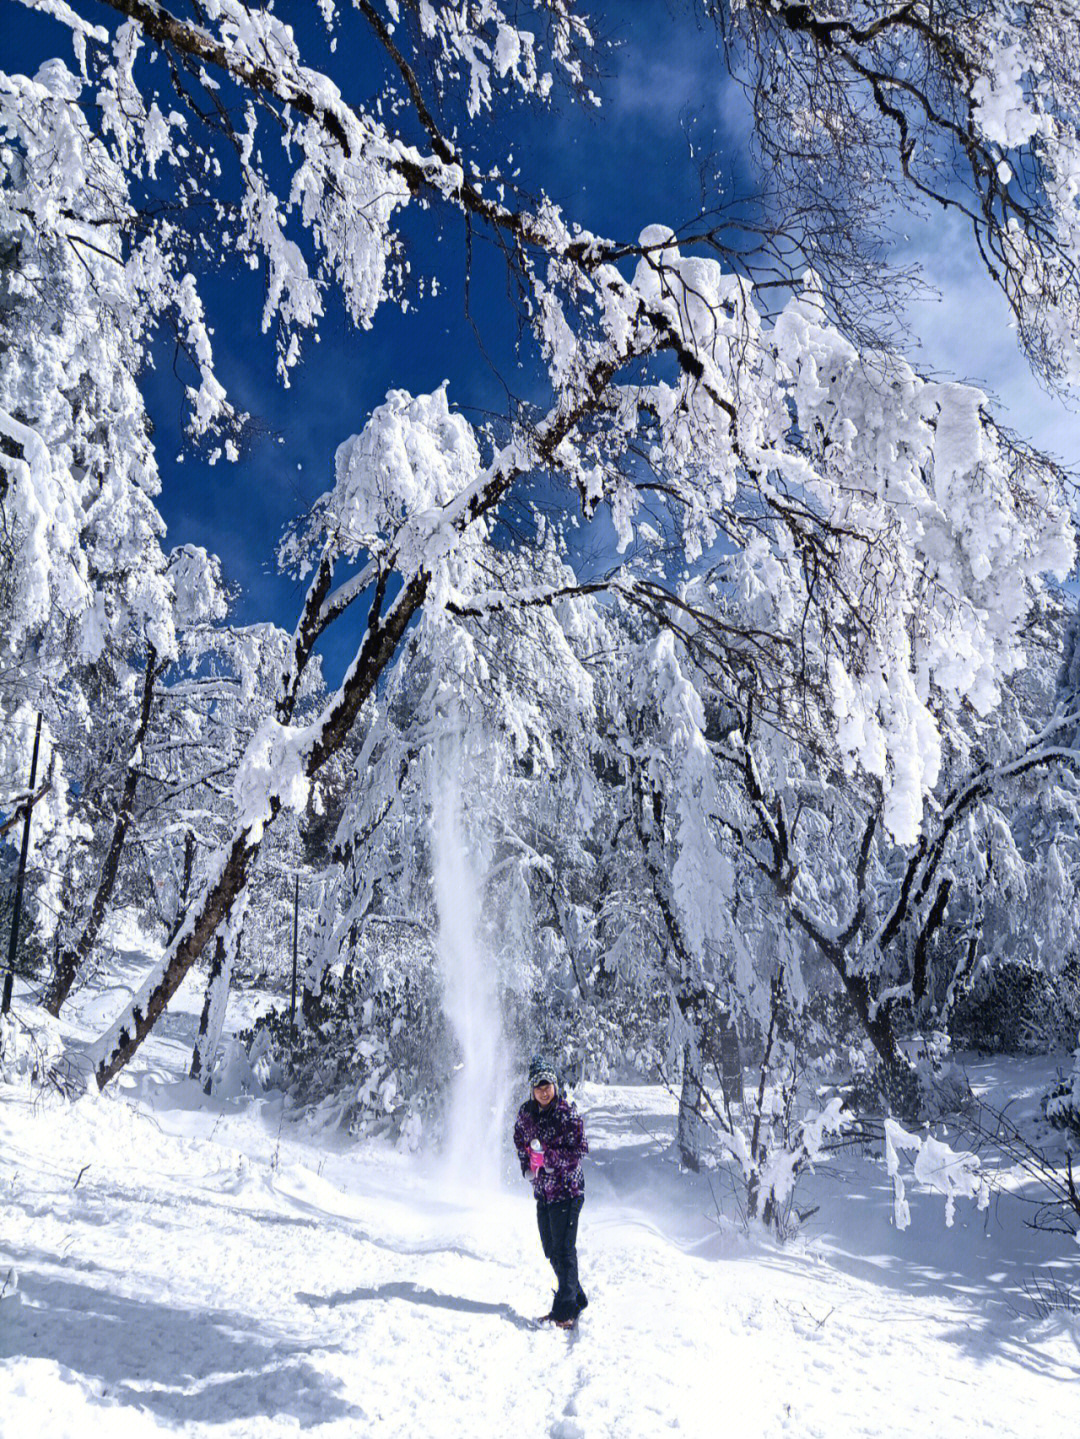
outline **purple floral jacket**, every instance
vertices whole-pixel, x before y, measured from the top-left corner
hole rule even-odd
[[[531,1178],[536,1198],[545,1203],[576,1198],[584,1194],[584,1179],[581,1162],[582,1156],[589,1151],[583,1122],[574,1105],[561,1095],[556,1096],[545,1111],[532,1098],[519,1109],[514,1130],[514,1142],[519,1158],[523,1175],[529,1175],[529,1154],[532,1140],[538,1139],[545,1155],[545,1165]]]

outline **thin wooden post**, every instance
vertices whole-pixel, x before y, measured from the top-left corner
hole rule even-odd
[[[291,990],[290,1009],[290,1036],[295,1038],[296,1028],[295,1020],[297,987],[298,955],[298,914],[299,892],[299,877],[298,872],[294,877],[294,911]]]
[[[42,716],[40,711],[37,716],[29,786],[26,801],[26,809],[14,901],[8,956],[7,973],[5,977],[0,1013],[9,1013],[11,1003],[25,875],[27,865],[34,790],[38,761]]]

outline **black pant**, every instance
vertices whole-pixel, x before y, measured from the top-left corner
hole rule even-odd
[[[558,1285],[551,1312],[552,1318],[558,1320],[574,1318],[586,1305],[587,1301],[579,1283],[576,1243],[578,1222],[583,1202],[583,1195],[572,1199],[549,1202],[537,1201],[538,1226],[544,1253],[554,1269]]]

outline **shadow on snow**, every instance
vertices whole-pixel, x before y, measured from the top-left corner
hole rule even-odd
[[[290,1415],[304,1427],[348,1416],[363,1417],[363,1411],[336,1394],[332,1382],[303,1357],[312,1351],[323,1353],[336,1346],[283,1340],[253,1331],[252,1315],[214,1309],[182,1308],[28,1270],[20,1283],[21,1305],[7,1309],[0,1335],[0,1358],[28,1357],[52,1360],[101,1387],[101,1398],[144,1409],[172,1423],[217,1422],[256,1416]],[[28,1249],[18,1259],[24,1264],[67,1264],[59,1255]]]
[[[504,1318],[516,1327],[524,1329],[535,1328],[534,1322],[524,1317],[507,1304],[486,1302],[437,1292],[410,1282],[399,1281],[386,1283],[375,1287],[363,1287],[321,1295],[298,1291],[295,1299],[312,1307],[335,1307],[365,1301],[398,1299],[424,1306],[471,1314],[485,1314]]]

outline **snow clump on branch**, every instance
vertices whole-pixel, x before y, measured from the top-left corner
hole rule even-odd
[[[980,1212],[988,1207],[990,1195],[988,1181],[983,1173],[977,1156],[969,1152],[959,1153],[944,1142],[931,1136],[910,1133],[891,1117],[884,1120],[886,1169],[894,1185],[894,1217],[897,1228],[903,1230],[909,1226],[911,1218],[905,1183],[900,1167],[900,1153],[912,1154],[912,1176],[921,1187],[946,1197],[945,1222],[948,1228],[954,1224],[957,1197],[971,1198]]]
[[[481,458],[473,428],[463,416],[450,412],[445,384],[429,395],[413,396],[402,390],[391,390],[383,404],[375,409],[362,431],[339,446],[335,459],[336,487],[318,504],[328,530],[335,534],[341,554],[353,557],[363,549],[377,555],[392,549],[396,568],[406,576],[424,568],[433,570],[433,586],[428,596],[436,604],[445,599],[451,575],[439,561],[460,542],[440,511],[476,482],[481,472]]]

